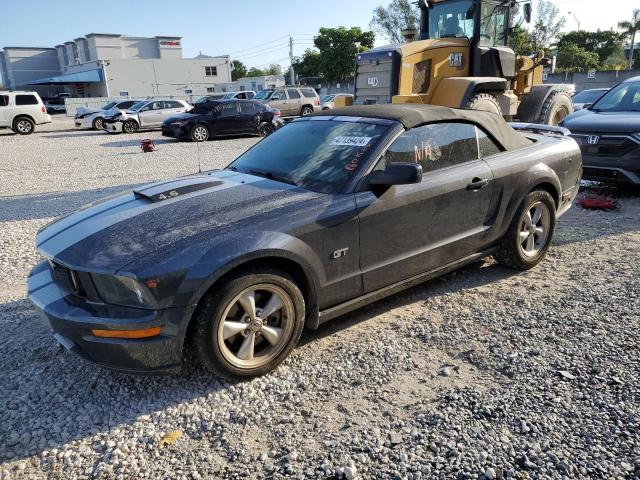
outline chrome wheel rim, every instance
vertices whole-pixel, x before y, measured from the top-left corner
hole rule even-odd
[[[261,132],[260,130],[261,135],[265,137],[273,133],[274,129],[274,128],[268,125],[263,125],[261,128]]]
[[[311,114],[313,111],[307,107],[303,108],[303,109],[301,113],[301,116],[305,116]]]
[[[199,126],[194,129],[193,135],[195,140],[200,142],[206,140],[207,136],[207,133],[204,127]]]
[[[255,368],[267,364],[280,354],[286,346],[293,331],[295,319],[295,313],[292,299],[286,291],[277,285],[269,283],[262,283],[246,288],[231,300],[225,308],[217,331],[218,341],[223,357],[233,366],[239,368]]]
[[[126,133],[132,133],[135,131],[135,127],[133,123],[128,122],[124,124],[124,127],[123,127]]]
[[[99,118],[95,120],[95,128],[98,129],[102,129],[103,127],[103,123],[102,119]]]
[[[536,202],[525,212],[521,220],[518,239],[520,248],[524,256],[529,257],[534,257],[538,255],[545,246],[549,235],[550,223],[551,215],[547,205],[541,202]]]
[[[17,122],[16,126],[17,130],[21,133],[28,133],[32,130],[32,126],[30,122],[26,120],[21,120]]]

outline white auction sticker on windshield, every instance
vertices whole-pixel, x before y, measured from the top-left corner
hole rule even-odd
[[[334,138],[330,145],[350,146],[357,147],[363,147],[367,145],[373,137],[348,136],[339,136]]]

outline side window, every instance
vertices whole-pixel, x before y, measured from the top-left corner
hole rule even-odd
[[[222,106],[222,110],[220,116],[223,117],[227,117],[232,116],[237,114],[237,102],[228,102],[230,103],[226,103]]]
[[[476,129],[478,136],[478,144],[481,158],[486,158],[501,152],[502,150],[498,144],[490,137],[486,133],[482,128],[476,127]]]
[[[176,101],[167,101],[165,102],[166,108],[182,108],[183,106],[182,104]]]
[[[308,88],[301,90],[303,95],[308,98],[314,98],[316,97],[316,93],[315,90]]]
[[[18,105],[36,105],[39,103],[38,102],[37,98],[33,95],[16,95],[15,100],[15,104]]]
[[[271,100],[286,100],[287,98],[286,94],[285,94],[284,90],[276,90],[271,97]]]
[[[127,109],[131,107],[136,102],[132,101],[127,101],[119,104],[118,107],[120,109]]]
[[[243,101],[245,102],[239,102],[240,104],[240,113],[243,114],[253,115],[255,112],[255,107],[253,102]]]
[[[297,90],[293,89],[288,89],[287,92],[290,99],[296,99],[300,98],[300,95]]]
[[[8,106],[9,100],[9,96],[7,95],[0,95],[0,107],[7,106]]]
[[[396,139],[388,149],[384,156],[385,164],[396,162],[408,162],[419,163],[425,173],[460,164],[469,161],[478,159],[478,152],[476,134],[474,125],[463,123],[435,123],[414,128],[406,132]]]

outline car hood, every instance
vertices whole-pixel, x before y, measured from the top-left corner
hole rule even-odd
[[[576,112],[564,119],[562,126],[569,129],[572,133],[583,132],[587,133],[591,132],[598,133],[635,133],[640,132],[640,112],[598,112],[587,109],[583,109]]]
[[[78,107],[76,110],[76,114],[81,115],[83,115],[91,113],[96,113],[102,111],[102,109],[93,108],[85,107]]]
[[[163,123],[165,124],[169,124],[173,122],[179,121],[192,118],[196,115],[195,114],[189,113],[180,113],[173,115],[165,120]]]
[[[192,237],[211,239],[230,231],[237,233],[247,229],[259,229],[261,221],[277,222],[278,215],[291,215],[291,207],[327,196],[290,185],[251,175],[225,170],[138,187],[132,191],[119,194],[88,205],[69,215],[56,220],[39,231],[36,238],[37,247],[42,254],[77,270],[112,273],[147,254]]]

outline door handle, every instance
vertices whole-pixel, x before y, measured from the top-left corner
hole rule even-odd
[[[471,183],[467,185],[466,189],[469,190],[479,190],[485,187],[489,184],[490,180],[486,178],[481,179],[477,177],[476,177],[474,178],[473,178]]]

